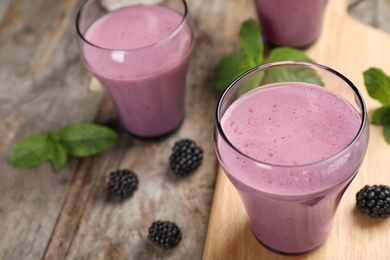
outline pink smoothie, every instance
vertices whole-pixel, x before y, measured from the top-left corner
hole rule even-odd
[[[304,47],[312,43],[317,39],[321,32],[322,22],[327,1],[328,0],[254,0],[259,20],[261,24],[263,34],[271,44],[282,46],[299,47]]]
[[[273,85],[259,88],[247,93],[234,102],[226,111],[222,117],[221,124],[224,134],[232,145],[228,145],[222,138],[218,141],[218,155],[226,173],[239,192],[249,216],[253,232],[259,241],[271,249],[285,253],[301,253],[319,246],[326,238],[332,226],[333,218],[338,204],[345,190],[357,172],[365,152],[364,140],[358,140],[353,146],[349,146],[356,136],[361,126],[361,118],[355,109],[346,100],[323,88],[303,83],[278,83]],[[233,149],[233,145],[240,153]]]
[[[85,38],[90,44],[83,44],[82,51],[85,64],[101,83],[109,94],[119,114],[122,123],[128,132],[137,136],[146,137],[153,137],[165,134],[177,128],[184,116],[184,101],[186,73],[190,55],[193,45],[193,34],[187,20],[183,20],[183,16],[177,12],[166,7],[151,5],[140,5],[120,9],[105,15],[92,24],[86,33]]]

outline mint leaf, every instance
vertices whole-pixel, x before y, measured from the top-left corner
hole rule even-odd
[[[315,69],[310,68],[306,67],[298,67],[292,66],[290,67],[284,66],[282,67],[274,67],[267,71],[267,75],[265,81],[268,84],[276,83],[281,82],[301,82],[308,83],[316,85],[323,86],[323,83],[320,77],[317,73]],[[266,62],[274,62],[286,60],[291,60],[313,62],[313,60],[302,51],[300,50],[288,47],[279,47],[272,50],[269,56],[266,60]]]
[[[75,156],[80,157],[84,157],[102,152],[112,147],[115,143],[117,139],[117,135],[114,131],[107,127],[86,123],[77,123],[66,127],[59,132],[61,142],[64,146],[69,154]]]
[[[233,82],[237,77],[246,71],[255,66],[255,65],[248,57],[245,53],[241,52],[234,52],[222,59],[217,65],[215,69],[214,76],[215,74],[214,80],[214,84],[217,89],[222,91],[227,88],[229,84]]]
[[[226,89],[230,83],[231,83],[240,75],[250,69],[258,65],[262,64],[264,47],[262,40],[260,27],[256,21],[252,19],[248,19],[241,25],[239,36],[239,41],[242,51],[234,52],[223,58],[216,66],[214,73],[214,85],[217,89],[222,91]],[[254,85],[250,85],[247,89],[253,88]]]
[[[48,134],[35,134],[26,137],[19,141],[14,147],[10,154],[9,160],[12,165],[18,168],[28,168],[37,166],[41,164],[47,160],[49,156],[50,150],[49,152],[48,146],[50,146],[50,142]]]
[[[377,100],[382,104],[385,105],[390,105],[390,78],[381,70],[377,68],[371,68],[363,72],[364,80],[365,85],[368,93],[371,97]]]
[[[384,106],[376,110],[373,115],[372,119],[372,123],[382,125],[384,125],[384,137],[386,142],[390,144],[390,77],[384,73],[381,69],[377,68],[370,68],[363,72],[364,81],[368,94],[373,98],[379,101]]]
[[[299,82],[308,83],[316,85],[322,86],[323,84],[322,80],[314,69],[306,67],[292,67],[294,66],[289,67],[283,66],[285,67],[274,67],[270,70],[268,70],[265,79],[265,83],[269,84],[281,82]]]
[[[384,125],[384,137],[387,143],[390,144],[390,124],[386,124],[388,125]]]
[[[301,61],[314,62],[306,53],[298,49],[296,49],[288,47],[278,47],[271,50],[270,54],[266,60],[267,63],[272,62],[287,60],[294,60]]]
[[[262,39],[260,27],[258,23],[254,19],[250,19],[245,21],[241,27],[239,35],[239,42],[241,47],[243,51],[256,65],[260,65],[263,61],[263,55],[264,47]]]
[[[240,96],[253,89],[259,86],[264,76],[264,72],[262,71],[259,71],[255,72],[242,83],[239,90],[238,91],[238,96]]]
[[[237,52],[232,53],[221,60],[217,65],[214,72],[214,85],[217,90],[225,90],[230,83],[240,75],[248,70],[264,63],[264,45],[262,40],[261,29],[257,22],[253,19],[248,19],[242,24],[239,35],[239,42],[242,50]],[[306,82],[322,86],[323,84],[321,79],[314,69],[306,68],[305,71],[296,71],[288,72],[287,75],[279,75],[279,71],[273,75],[266,75],[264,83],[270,83],[292,81]],[[297,49],[286,47],[280,47],[272,50],[266,62],[270,62],[286,60],[296,60],[313,62],[313,60],[302,51]],[[239,95],[240,95],[258,86],[263,77],[259,75],[247,82],[243,83],[242,87],[239,91]],[[293,73],[297,73],[295,77]]]
[[[66,164],[67,160],[68,154],[81,157],[96,154],[112,147],[117,139],[117,134],[112,130],[106,127],[88,123],[78,123],[66,127],[59,132],[51,132],[39,134],[35,134],[25,137],[16,144],[10,154],[9,160],[12,165],[18,168],[28,168],[37,166],[46,161],[50,161],[57,172],[60,169]]]
[[[382,125],[390,124],[390,106],[384,106],[374,111],[374,113],[372,117],[372,122],[373,124]]]
[[[59,141],[59,134],[57,133],[49,133],[48,143],[50,144],[49,147],[49,153],[48,158],[57,172],[59,170],[66,164],[67,160],[67,152],[65,147]]]

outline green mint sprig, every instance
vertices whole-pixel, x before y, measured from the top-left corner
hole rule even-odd
[[[49,160],[56,171],[62,168],[67,162],[68,156],[85,157],[97,154],[106,151],[114,145],[118,136],[113,130],[107,127],[90,123],[76,123],[65,127],[57,132],[52,132],[29,135],[18,142],[14,147],[10,154],[9,159],[10,163],[14,166],[21,169],[35,167]]]
[[[223,91],[233,80],[246,71],[264,63],[288,60],[296,60],[313,62],[313,60],[304,52],[298,49],[287,47],[279,47],[272,49],[268,57],[264,58],[264,45],[262,39],[260,25],[253,19],[248,19],[241,25],[239,36],[239,43],[241,50],[232,53],[223,58],[216,66],[214,73],[214,85],[217,90]],[[284,73],[277,72],[275,69],[272,75],[267,75],[265,79],[268,84],[275,82],[291,81],[306,82],[321,85],[323,85],[321,79],[314,70],[306,68],[291,68],[298,71],[286,71],[284,68]],[[256,81],[250,83],[252,86],[245,86],[245,90],[248,90],[258,85],[265,75],[260,75],[256,79]]]
[[[371,122],[377,125],[382,125],[384,129],[384,137],[387,143],[390,144],[390,77],[386,74],[379,68],[370,68],[363,72],[364,82],[369,96],[379,101],[383,106],[374,111]]]

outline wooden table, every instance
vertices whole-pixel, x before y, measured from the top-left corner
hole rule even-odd
[[[237,34],[242,21],[250,17],[255,17],[251,0],[226,0],[202,1],[188,0],[196,30],[196,45],[191,63],[187,87],[186,118],[180,129],[173,134],[161,140],[147,141],[134,138],[124,132],[105,93],[98,88],[90,88],[90,75],[80,61],[75,42],[74,18],[82,0],[55,1],[35,0],[13,0],[0,25],[0,232],[0,259],[198,259],[202,258],[214,187],[217,165],[212,143],[212,125],[215,107],[219,93],[213,90],[212,83],[213,70],[217,61],[229,52],[237,48]],[[55,172],[49,164],[28,170],[18,170],[8,164],[8,156],[14,144],[24,136],[34,133],[57,130],[66,125],[75,122],[94,122],[108,125],[116,130],[120,136],[114,148],[100,155],[81,160],[72,158],[61,171]],[[194,139],[204,148],[205,154],[203,164],[194,174],[184,179],[174,177],[168,167],[168,158],[174,142],[184,137]],[[133,197],[121,203],[114,203],[107,199],[106,192],[107,177],[110,172],[122,168],[132,169],[138,174],[140,181],[139,188]],[[162,252],[147,241],[147,231],[151,223],[159,219],[174,221],[182,228],[183,240],[176,249]],[[0,1],[0,8],[5,8],[7,1]],[[371,13],[386,12],[386,7]],[[370,12],[365,12],[366,19]]]

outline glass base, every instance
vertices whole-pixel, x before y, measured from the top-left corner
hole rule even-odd
[[[124,127],[123,126],[123,130],[131,136],[135,137],[135,138],[147,141],[156,141],[164,139],[173,134],[180,128],[184,120],[184,117],[177,126],[171,130],[168,131],[168,132],[154,136],[145,136],[134,134],[129,131]]]
[[[316,41],[317,43],[318,37],[309,43],[303,45],[298,47],[294,47],[287,45],[279,45],[274,43],[270,41],[264,36],[263,37],[263,41],[264,43],[272,48],[281,47],[289,47],[303,50],[307,49],[313,45]]]
[[[306,251],[300,252],[293,252],[295,253],[280,251],[275,249],[268,246],[258,239],[256,235],[255,234],[251,228],[251,230],[253,235],[259,243],[263,246],[268,250],[272,252],[280,255],[289,256],[297,256],[305,254],[314,250],[320,246],[321,244],[313,248]]]

